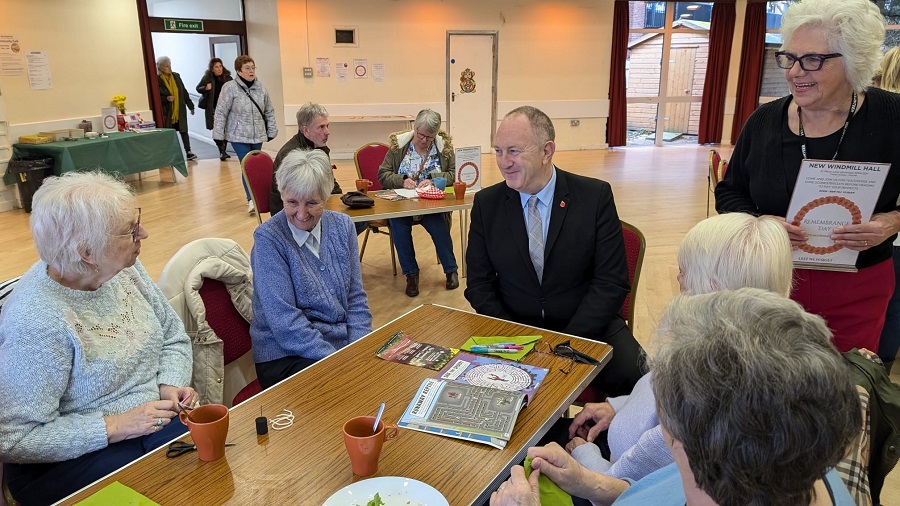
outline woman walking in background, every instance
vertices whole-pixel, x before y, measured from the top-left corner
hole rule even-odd
[[[212,58],[209,63],[208,68],[198,85],[196,87],[196,91],[201,94],[201,98],[197,104],[201,109],[205,109],[205,114],[206,128],[213,131],[214,123],[214,117],[215,111],[223,85],[233,79],[229,70],[225,68],[221,58]],[[214,140],[220,152],[220,160],[224,161],[231,156],[226,153],[227,140]]]
[[[166,128],[172,128],[180,133],[184,148],[187,161],[197,160],[197,156],[191,152],[190,139],[188,134],[187,109],[190,109],[191,115],[195,114],[195,107],[186,90],[180,75],[172,71],[170,57],[162,56],[157,59],[159,93],[163,109],[164,122],[162,126]]]
[[[261,149],[263,142],[273,140],[278,134],[274,108],[266,89],[256,78],[256,67],[253,59],[248,54],[236,57],[234,66],[239,78],[228,82],[223,85],[214,116],[213,139],[219,141],[230,141],[240,161],[251,151]],[[243,181],[247,203],[248,213],[254,213],[255,209],[246,182]]]

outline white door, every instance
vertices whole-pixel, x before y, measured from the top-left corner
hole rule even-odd
[[[234,74],[234,61],[241,53],[240,36],[218,36],[209,38],[210,53],[211,57],[217,57],[221,59],[225,67]]]
[[[496,64],[497,32],[458,32],[448,31],[447,48],[448,57],[447,66],[447,123],[455,147],[481,146],[481,153],[488,153],[492,151],[492,137],[494,129],[496,105]]]

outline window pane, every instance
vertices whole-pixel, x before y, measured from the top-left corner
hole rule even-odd
[[[165,0],[147,0],[148,15],[152,17],[161,17],[216,20],[239,21],[243,20],[242,0],[218,0],[214,1],[196,0],[181,0],[177,1]]]
[[[663,34],[644,34],[644,40],[633,44],[629,52],[629,57],[626,63],[626,97],[659,97],[660,83],[660,70],[663,38]]]
[[[658,104],[627,104],[627,139],[626,146],[653,146],[655,142],[656,121],[658,108]]]
[[[630,18],[630,29],[661,28],[665,25],[666,7],[666,1],[648,1],[646,2],[629,2]]]
[[[766,26],[767,30],[775,30],[780,28],[781,24],[781,18],[788,5],[793,2],[790,0],[785,0],[781,1],[768,1],[766,7]]]
[[[665,108],[663,141],[665,145],[673,144],[696,143],[699,129],[699,122],[701,103],[699,102],[668,103]]]
[[[675,9],[674,18],[677,24],[677,20],[687,20],[702,23],[691,28],[697,29],[709,29],[709,24],[711,21],[711,17],[713,2],[693,2],[685,3],[681,2],[675,4]]]

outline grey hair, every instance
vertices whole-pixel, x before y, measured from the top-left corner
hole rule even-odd
[[[656,351],[652,361],[652,385],[661,425],[673,438],[681,442],[698,486],[718,504],[787,505],[810,504],[814,483],[841,459],[849,443],[858,435],[861,419],[858,395],[842,358],[830,341],[831,333],[821,317],[806,313],[796,302],[765,290],[748,288],[675,298],[666,309],[655,337]]]
[[[104,259],[115,234],[119,234],[134,217],[136,202],[132,189],[122,181],[99,171],[87,172],[69,172],[59,177],[46,178],[34,195],[30,223],[35,246],[40,258],[64,276],[72,274],[82,276],[89,274],[95,268],[82,260],[82,254],[88,254],[100,259]]]
[[[532,106],[521,106],[509,112],[504,119],[517,115],[523,115],[528,119],[539,145],[542,145],[549,141],[555,141],[555,129],[551,120],[544,112]]]
[[[325,201],[329,196],[334,184],[334,178],[328,156],[322,151],[318,149],[305,150],[294,149],[284,158],[275,176],[277,185],[282,194],[287,193],[299,198],[315,198]]]
[[[319,104],[311,102],[302,105],[297,111],[296,116],[298,127],[306,126],[310,127],[315,119],[321,116],[327,118],[329,114],[325,107]]]
[[[870,0],[804,0],[790,5],[783,16],[781,30],[783,43],[781,49],[790,41],[795,30],[802,27],[824,29],[829,51],[842,54],[846,78],[856,92],[862,92],[869,84],[878,67],[881,56],[881,49],[885,36],[885,23],[878,7]]]
[[[679,247],[677,255],[678,262],[688,294],[708,293],[714,291],[750,287],[768,290],[787,297],[792,289],[792,248],[789,237],[783,226],[776,219],[769,217],[757,217],[743,213],[728,213],[708,218],[698,223],[686,234]]]
[[[167,64],[171,67],[171,60],[169,57],[165,56],[161,56],[156,60],[157,72],[161,72],[162,67]]]
[[[414,123],[414,129],[417,130],[421,128],[423,129],[432,135],[436,135],[440,130],[442,118],[440,114],[433,110],[429,109],[423,109],[418,113]]]

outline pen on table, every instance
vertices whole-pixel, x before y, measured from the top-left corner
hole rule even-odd
[[[521,350],[525,348],[521,345],[507,344],[489,344],[487,345],[475,345],[478,346],[482,346],[486,348],[495,349],[506,349]]]
[[[522,350],[506,348],[497,348],[482,346],[471,346],[470,351],[477,353],[517,353]]]

